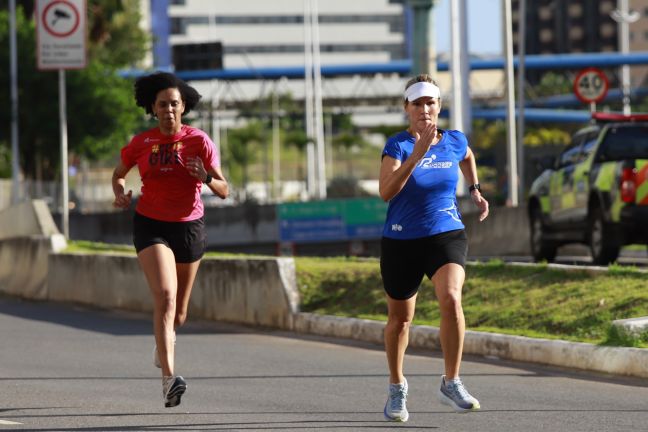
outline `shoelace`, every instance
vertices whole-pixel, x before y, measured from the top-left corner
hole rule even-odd
[[[406,394],[404,386],[400,387],[390,387],[390,409],[393,411],[400,411],[403,409],[406,398]]]
[[[465,388],[462,382],[463,381],[459,381],[455,383],[451,382],[447,383],[447,387],[450,392],[459,396],[461,399],[466,400],[470,398],[471,397]]]

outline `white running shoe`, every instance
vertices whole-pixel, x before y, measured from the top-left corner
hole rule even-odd
[[[384,410],[384,418],[390,421],[405,422],[408,420],[409,416],[406,405],[408,390],[408,384],[406,378],[402,384],[389,384],[388,395]]]
[[[180,405],[182,395],[186,392],[187,386],[186,382],[182,376],[173,376],[169,377],[163,377],[163,394],[165,405],[165,407],[174,407]]]
[[[451,406],[456,411],[462,413],[481,409],[480,408],[480,404],[478,400],[468,393],[460,379],[448,381],[445,380],[445,375],[443,375],[438,395],[441,403]]]

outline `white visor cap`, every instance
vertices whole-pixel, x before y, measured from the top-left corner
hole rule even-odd
[[[440,99],[440,89],[435,85],[431,83],[427,82],[418,82],[408,87],[405,91],[405,99],[411,102],[422,97],[430,97]]]

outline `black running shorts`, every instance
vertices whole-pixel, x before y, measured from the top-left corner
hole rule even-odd
[[[465,267],[468,243],[465,231],[460,229],[422,238],[402,240],[383,237],[381,241],[381,252],[380,265],[384,288],[389,297],[398,300],[407,300],[417,293],[424,274],[431,278],[444,264],[455,263]]]
[[[152,219],[135,212],[133,223],[133,241],[135,248],[138,253],[144,249],[155,244],[163,244],[170,248],[174,254],[176,263],[189,263],[197,261],[201,259],[206,248],[206,242],[205,223],[204,216],[195,220],[183,222],[169,222]]]

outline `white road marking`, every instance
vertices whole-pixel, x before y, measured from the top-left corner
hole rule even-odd
[[[20,425],[23,423],[16,422],[5,420],[0,419],[0,425]]]

